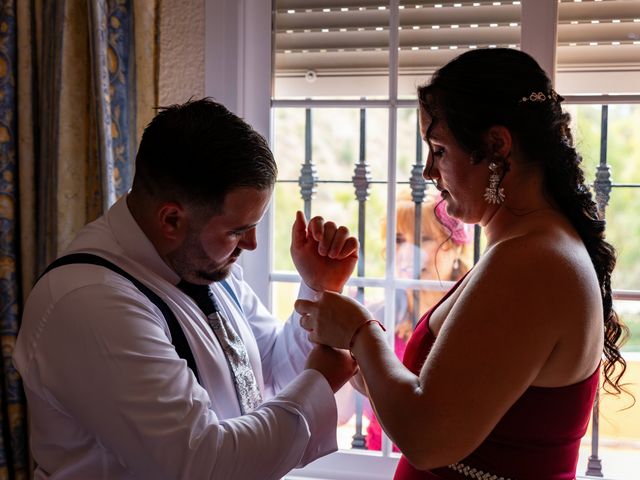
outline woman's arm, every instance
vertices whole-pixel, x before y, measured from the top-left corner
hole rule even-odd
[[[525,240],[497,246],[485,255],[469,278],[447,314],[432,350],[418,376],[406,369],[395,356],[381,329],[370,323],[356,335],[352,349],[367,387],[370,398],[382,426],[391,439],[417,468],[424,469],[445,465],[459,460],[475,449],[486,437],[509,408],[535,380],[561,339],[577,321],[589,315],[578,306],[592,304],[586,298],[585,280],[572,265],[572,260],[560,255],[553,249],[532,248],[530,241]],[[310,324],[317,320],[310,337],[314,340],[344,341],[353,326],[365,319],[367,313],[343,304],[348,302],[333,295],[322,299],[330,306],[326,310],[311,311]]]

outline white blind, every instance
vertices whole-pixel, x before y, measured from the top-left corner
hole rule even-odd
[[[275,11],[275,97],[329,95],[385,95],[384,76],[388,74],[389,22],[388,2],[381,0],[277,0]],[[575,74],[592,73],[588,81],[575,80],[576,85],[568,89],[576,93],[640,93],[640,0],[563,0],[559,6],[557,68],[560,75],[565,75],[565,81],[577,78]],[[399,58],[400,94],[413,94],[416,82],[423,82],[429,74],[455,56],[471,48],[499,46],[520,48],[521,6],[519,1],[443,2],[434,1],[420,2],[400,1]],[[355,82],[344,82],[351,77]]]

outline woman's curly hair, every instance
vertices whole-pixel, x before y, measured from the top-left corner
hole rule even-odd
[[[605,221],[601,216],[592,194],[585,181],[581,165],[581,157],[575,149],[570,128],[570,115],[562,110],[560,103],[564,99],[553,91],[550,79],[533,58],[526,53],[513,49],[497,48],[472,50],[461,55],[437,71],[429,84],[418,89],[420,107],[434,119],[444,119],[459,144],[479,161],[487,156],[482,136],[491,126],[501,125],[509,129],[529,161],[540,163],[543,170],[545,192],[569,220],[582,239],[596,271],[603,303],[604,319],[604,365],[605,390],[619,394],[622,389],[620,379],[626,369],[626,363],[620,352],[620,346],[628,335],[628,330],[613,310],[611,277],[616,261],[616,251],[605,239]]]

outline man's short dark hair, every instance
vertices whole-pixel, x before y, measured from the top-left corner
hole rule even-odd
[[[161,200],[176,201],[217,213],[221,211],[226,194],[231,190],[242,187],[261,189],[273,188],[277,174],[276,163],[265,139],[249,125],[222,105],[209,98],[191,100],[183,104],[160,107],[160,112],[144,130],[136,160],[136,169],[132,189]]]

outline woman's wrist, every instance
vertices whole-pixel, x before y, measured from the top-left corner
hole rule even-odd
[[[363,329],[367,328],[371,325],[378,325],[382,330],[386,332],[386,328],[384,326],[380,321],[373,319],[369,319],[362,322],[357,326],[352,335],[348,345],[348,349],[351,356],[355,361],[355,358],[353,354],[353,350],[355,343]]]

